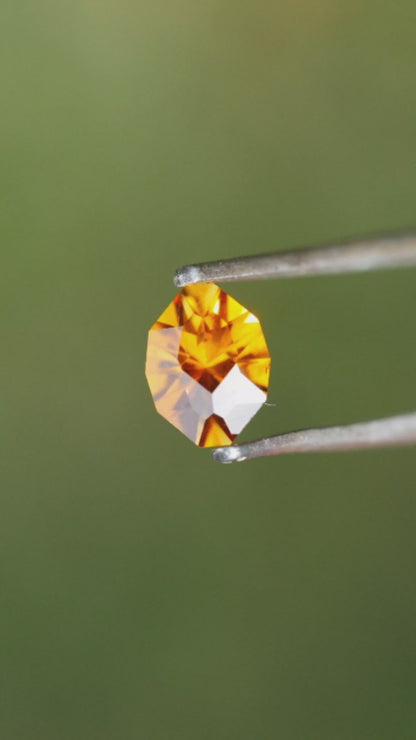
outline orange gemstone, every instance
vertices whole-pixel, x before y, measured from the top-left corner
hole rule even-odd
[[[269,381],[270,357],[259,321],[253,314],[213,283],[184,287],[150,329],[147,348],[146,375],[157,411],[195,443],[202,447],[230,445],[266,400]]]

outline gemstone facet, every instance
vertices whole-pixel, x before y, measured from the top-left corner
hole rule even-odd
[[[169,305],[149,331],[146,362],[146,377],[158,412],[196,444],[202,447],[230,445],[264,403],[267,397],[270,368],[270,356],[258,318],[212,282],[185,287]]]

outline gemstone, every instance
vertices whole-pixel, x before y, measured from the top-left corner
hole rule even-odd
[[[185,287],[169,305],[149,331],[146,362],[146,376],[157,411],[198,446],[205,447],[230,445],[264,403],[267,397],[270,368],[270,356],[259,320],[247,309],[212,282]]]

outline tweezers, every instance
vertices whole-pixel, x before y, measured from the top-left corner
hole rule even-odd
[[[403,234],[360,239],[336,245],[249,256],[183,266],[177,270],[173,280],[177,287],[204,282],[228,282],[290,278],[319,275],[330,275],[366,272],[385,269],[416,267],[416,234]],[[228,463],[266,456],[306,452],[322,452],[416,445],[416,412],[347,425],[307,429],[276,435],[237,445],[216,448],[212,453],[217,462]]]

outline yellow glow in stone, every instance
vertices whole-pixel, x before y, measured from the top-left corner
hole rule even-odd
[[[214,283],[185,286],[169,305],[149,331],[146,362],[146,375],[157,411],[201,448],[230,445],[264,403],[267,397],[270,368],[270,356],[260,324],[256,317]]]

